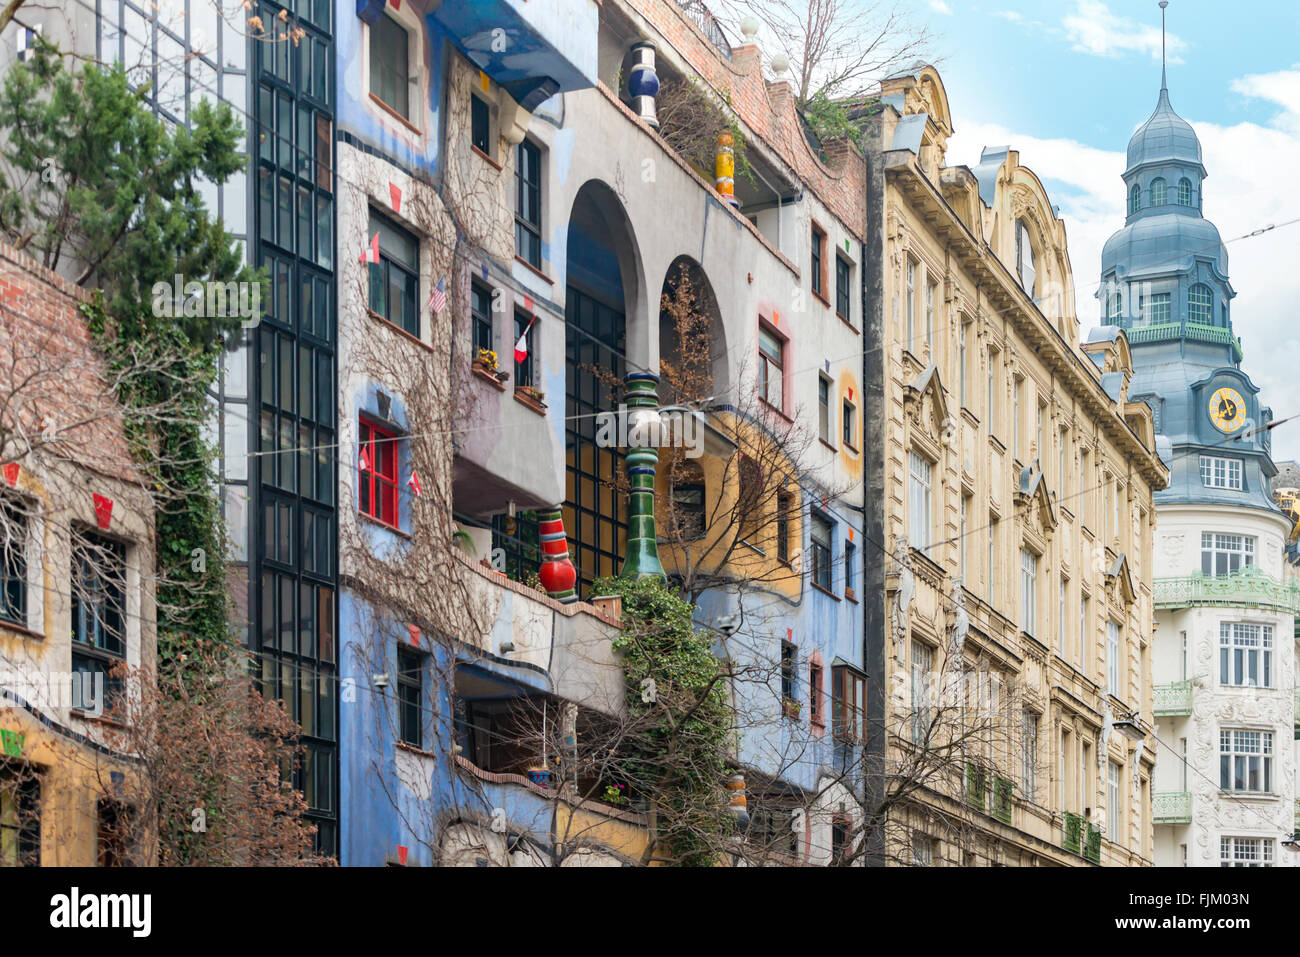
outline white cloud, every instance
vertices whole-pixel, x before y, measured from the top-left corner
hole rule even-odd
[[[1076,8],[1064,17],[1062,25],[1075,50],[1097,56],[1116,57],[1129,52],[1145,53],[1158,61],[1161,55],[1161,28],[1154,24],[1147,24],[1117,15],[1101,0],[1076,0]],[[1166,38],[1169,63],[1182,63],[1179,53],[1186,48],[1186,42],[1171,32]]]
[[[1237,294],[1232,306],[1232,324],[1246,351],[1242,367],[1262,389],[1262,399],[1280,417],[1300,413],[1300,377],[1295,374],[1295,356],[1300,353],[1300,327],[1294,323],[1294,303],[1300,300],[1300,272],[1295,265],[1295,249],[1300,243],[1300,222],[1244,240],[1239,238],[1262,227],[1300,217],[1300,201],[1293,199],[1288,185],[1300,181],[1300,77],[1294,71],[1243,77],[1233,83],[1232,90],[1278,104],[1282,112],[1267,125],[1245,122],[1225,127],[1189,118],[1201,140],[1208,177],[1205,186],[1204,214],[1217,225],[1228,249],[1230,277]],[[1102,245],[1124,223],[1124,142],[1116,143],[1114,151],[1097,149],[1072,140],[1036,138],[995,124],[981,124],[966,120],[950,141],[947,162],[974,166],[984,145],[1007,144],[1020,151],[1021,162],[1043,179],[1066,224],[1078,313],[1084,330],[1099,323],[1099,306],[1093,295],[1098,282]],[[1300,459],[1300,423],[1281,425],[1273,434],[1274,457],[1280,459]],[[1136,126],[1155,102],[1130,104]]]
[[[1015,10],[1002,10],[996,11],[991,15],[1013,22],[1018,22],[1023,20],[1023,16]]]
[[[939,14],[946,16],[951,16],[953,12],[950,6],[943,0],[929,0],[929,5],[932,10]]]
[[[1261,99],[1281,107],[1281,111],[1274,121],[1277,126],[1300,133],[1300,69],[1294,68],[1265,74],[1248,75],[1234,80],[1231,85],[1232,91],[1252,98]]]

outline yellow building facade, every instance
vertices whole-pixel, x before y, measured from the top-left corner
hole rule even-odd
[[[1134,865],[1152,862],[1151,774],[1155,756],[1151,700],[1153,491],[1167,484],[1147,405],[1126,402],[1131,365],[1123,334],[1081,344],[1064,226],[1038,178],[1011,149],[986,149],[977,168],[945,164],[953,124],[941,78],[930,67],[884,83],[884,109],[870,121],[872,253],[878,255],[875,328],[868,319],[866,443],[878,442],[884,457],[868,475],[868,536],[880,537],[882,596],[867,625],[867,657],[878,683],[870,709],[882,766],[869,785],[892,810],[873,853],[888,864]],[[869,345],[879,330],[879,356]]]

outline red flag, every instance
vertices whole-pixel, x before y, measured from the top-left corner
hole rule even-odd
[[[405,867],[406,865],[408,854],[408,847],[399,845],[397,849],[400,865]]]
[[[369,454],[368,448],[364,443],[361,448],[359,459],[359,470],[366,471],[372,470],[373,466]]]
[[[534,302],[531,296],[525,295],[524,298],[525,310],[532,314],[534,307]]]
[[[421,635],[421,630],[418,625],[410,624],[408,627],[411,645],[419,647]]]
[[[417,496],[422,495],[422,488],[417,475],[415,471],[413,470],[406,484],[413,489],[413,493]]]
[[[113,504],[112,500],[97,493],[93,494],[94,505],[98,524],[101,529],[107,530],[110,526]]]
[[[395,213],[400,213],[400,209],[402,196],[402,192],[396,184],[390,182],[389,184],[391,205]]]
[[[20,465],[16,462],[9,462],[4,464],[3,469],[5,480],[12,486],[16,486],[20,473]]]
[[[514,348],[515,361],[522,364],[527,358],[527,338],[530,330],[537,317],[534,315],[530,320],[529,324],[519,338]]]

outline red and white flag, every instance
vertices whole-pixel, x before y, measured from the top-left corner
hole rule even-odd
[[[363,444],[361,448],[359,459],[359,469],[362,471],[371,471],[373,467],[369,452],[368,446]]]
[[[520,364],[526,361],[528,353],[528,334],[537,318],[535,314],[530,320],[528,325],[517,341],[514,351],[515,361]]]
[[[379,263],[379,233],[377,232],[372,238],[368,247],[359,258],[359,261],[363,263]]]
[[[422,489],[417,473],[413,470],[406,484],[411,488],[414,495],[418,496],[422,495]]]

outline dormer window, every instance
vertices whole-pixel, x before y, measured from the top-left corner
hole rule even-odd
[[[1029,230],[1024,221],[1019,220],[1016,227],[1016,272],[1023,288],[1032,297],[1034,293],[1036,273],[1034,255]]]

